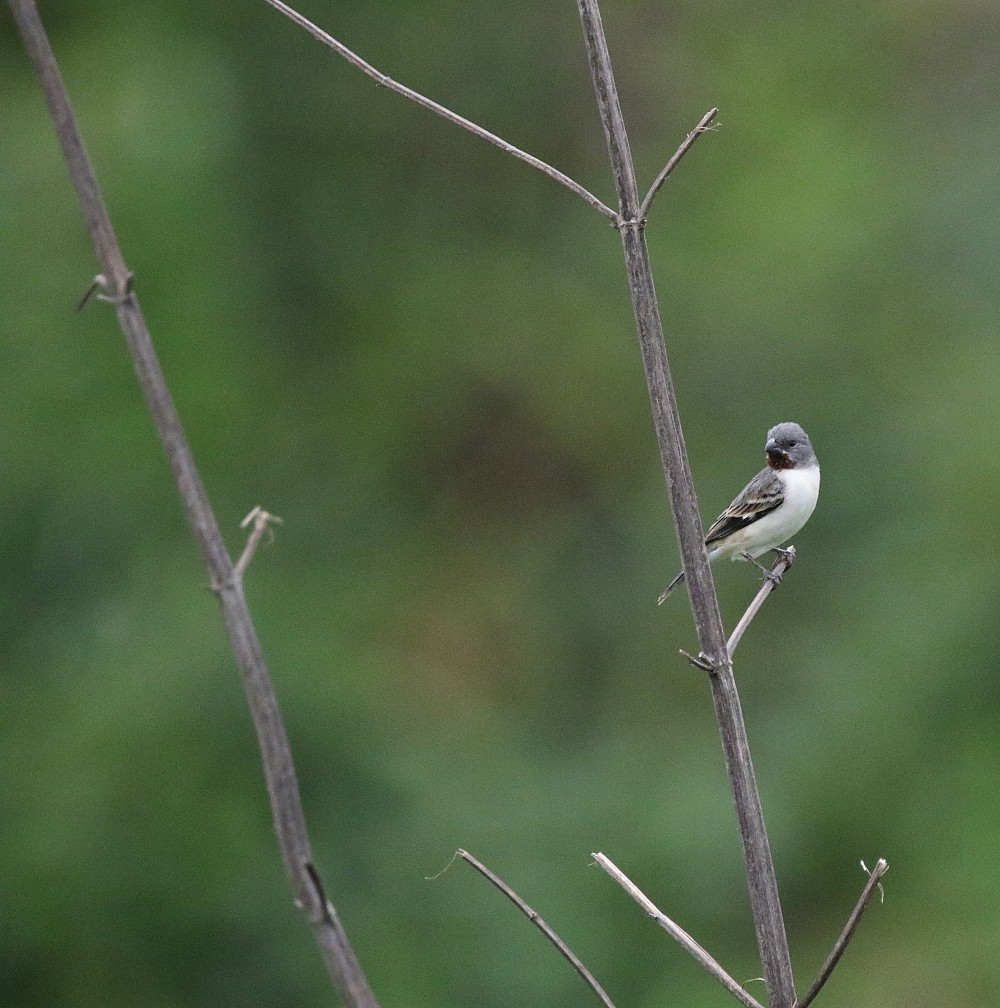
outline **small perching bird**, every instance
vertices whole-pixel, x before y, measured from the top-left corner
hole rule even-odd
[[[819,463],[808,436],[798,423],[786,422],[770,428],[765,446],[767,467],[755,476],[708,530],[705,539],[709,562],[725,556],[735,560],[754,560],[768,551],[775,550],[797,533],[810,517],[817,503],[820,483]],[[675,588],[685,580],[683,569],[659,597],[658,604],[662,604]]]

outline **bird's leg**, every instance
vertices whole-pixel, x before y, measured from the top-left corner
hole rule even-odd
[[[793,546],[785,549],[778,547],[773,547],[770,551],[778,556],[779,560],[783,560],[787,562],[790,567],[795,558],[795,551]]]
[[[740,555],[759,569],[763,576],[762,580],[770,581],[776,588],[781,582],[782,576],[761,564],[747,552],[745,552]],[[787,551],[775,550],[783,554]]]

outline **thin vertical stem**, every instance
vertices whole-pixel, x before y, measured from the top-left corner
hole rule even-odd
[[[711,671],[710,681],[743,844],[752,911],[771,1008],[792,1008],[795,1002],[794,982],[775,874],[741,708],[713,582],[703,542],[703,532],[668,365],[662,327],[644,235],[633,165],[597,0],[577,0],[601,119],[605,132],[623,220],[620,230],[657,439],[679,540],[700,647]]]

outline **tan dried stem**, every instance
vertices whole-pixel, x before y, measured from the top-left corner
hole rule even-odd
[[[596,863],[629,894],[642,909],[708,972],[713,976],[736,998],[747,1008],[763,1008],[760,1004],[694,939],[682,928],[661,911],[656,906],[611,860],[601,853],[593,853],[593,857]]]

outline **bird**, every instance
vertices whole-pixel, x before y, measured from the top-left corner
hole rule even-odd
[[[776,551],[803,527],[816,507],[820,484],[819,463],[809,437],[799,424],[785,421],[768,430],[765,448],[767,466],[754,477],[707,531],[704,541],[710,563],[721,557],[752,561],[768,551]],[[658,598],[659,605],[685,580],[683,569]]]

